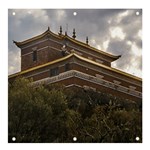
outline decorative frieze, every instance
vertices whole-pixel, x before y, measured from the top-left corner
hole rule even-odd
[[[83,54],[77,51],[75,51],[75,53],[81,56],[83,55]]]
[[[120,91],[124,92],[128,92],[128,88],[127,88],[123,86],[118,85],[117,90]]]
[[[137,88],[134,86],[129,86],[130,89],[135,90]]]
[[[96,59],[96,63],[97,62],[102,64],[104,62],[102,60]]]
[[[88,59],[90,60],[94,59],[93,58],[89,56]]]
[[[105,77],[104,76],[99,74],[96,74],[96,77],[101,79]]]
[[[36,46],[32,48],[33,51],[37,50],[37,46]]]
[[[93,83],[106,87],[122,92],[127,94],[135,96],[140,98],[142,97],[142,93],[134,90],[132,90],[128,88],[112,82],[110,82],[106,80],[95,77],[81,72],[74,70],[69,70],[71,71],[64,72],[56,76],[52,77],[46,78],[45,82],[42,80],[44,79],[37,81],[34,82],[35,84],[42,81],[42,82],[46,83],[48,84],[57,82],[63,80],[73,77],[76,77],[87,81]],[[85,85],[84,88],[89,88],[89,87]]]
[[[121,82],[116,80],[113,80],[114,83],[118,85],[122,83]]]

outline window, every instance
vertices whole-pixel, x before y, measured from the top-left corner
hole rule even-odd
[[[37,61],[37,51],[33,51],[33,53],[32,57],[33,61]]]
[[[56,68],[50,69],[50,76],[55,76],[59,74],[59,70],[57,66]]]
[[[71,70],[70,69],[70,64],[68,63],[66,64],[65,65],[65,71]]]

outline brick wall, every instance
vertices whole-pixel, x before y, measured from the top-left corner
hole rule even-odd
[[[48,40],[38,44],[34,44],[33,46],[27,45],[26,46],[26,47],[21,50],[21,71],[26,70],[30,68],[44,64],[60,58],[63,57],[61,51],[61,45],[57,45],[57,47],[55,43]],[[33,52],[36,51],[37,53],[37,60],[35,61],[33,61]],[[53,49],[56,48],[60,50]]]
[[[61,50],[63,45],[65,44],[67,49],[70,52],[73,48],[79,55],[79,52],[82,56],[83,57],[93,60],[108,66],[111,66],[111,61],[113,61],[109,57],[99,53],[93,50],[91,50],[82,46],[78,45],[67,39],[58,39],[52,36],[46,37],[48,36],[43,37],[43,38],[30,42],[29,43],[22,46],[21,47],[21,70],[25,70],[42,64],[46,63],[59,58],[63,57],[62,54]],[[33,61],[32,57],[33,53],[33,51],[37,51],[37,61]]]

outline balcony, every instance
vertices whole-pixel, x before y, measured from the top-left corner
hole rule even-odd
[[[45,78],[34,82],[34,85],[37,86],[42,83],[43,84],[48,84],[57,82],[63,80],[73,77],[79,78],[90,82],[93,83],[106,87],[112,89],[122,92],[127,94],[132,95],[139,98],[142,98],[142,93],[135,90],[131,90],[131,89],[118,84],[113,83],[115,82],[111,82],[104,80],[104,79],[89,75],[75,70],[69,70],[71,71],[64,72],[56,76],[52,77]]]

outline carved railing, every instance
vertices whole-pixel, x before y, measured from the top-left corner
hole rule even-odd
[[[109,88],[125,93],[131,95],[141,98],[142,97],[142,93],[137,91],[123,86],[118,84],[116,84],[113,82],[107,81],[103,79],[93,76],[87,74],[74,70],[69,70],[71,71],[64,72],[56,76],[45,78],[34,82],[34,85],[37,86],[42,83],[47,84],[54,83],[68,78],[75,77],[92,82],[99,85]]]

